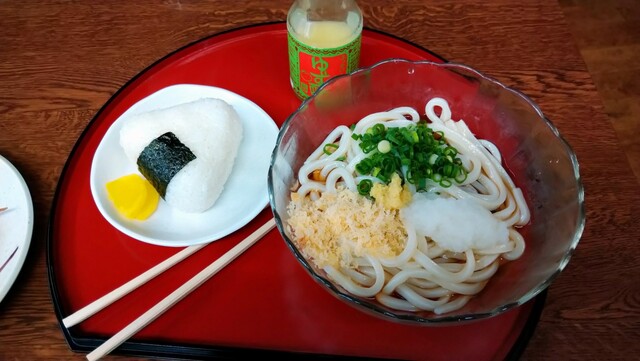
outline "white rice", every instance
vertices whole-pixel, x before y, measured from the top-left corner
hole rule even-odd
[[[120,132],[120,144],[128,157],[135,165],[140,154],[151,141],[168,132],[172,132],[185,145],[189,148],[196,158],[188,163],[173,177],[166,189],[165,201],[171,206],[186,212],[202,212],[212,207],[223,191],[224,185],[230,174],[243,136],[242,125],[238,115],[231,105],[220,99],[205,98],[195,101],[132,116],[123,125]]]

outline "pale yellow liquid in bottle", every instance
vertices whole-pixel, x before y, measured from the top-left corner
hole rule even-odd
[[[346,22],[332,21],[312,21],[308,22],[305,22],[294,28],[294,36],[301,42],[309,46],[317,48],[334,48],[343,46],[354,40],[358,34],[354,33],[354,29],[349,26]]]

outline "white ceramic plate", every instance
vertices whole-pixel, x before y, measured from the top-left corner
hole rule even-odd
[[[24,263],[30,246],[33,228],[33,204],[29,190],[23,178],[17,169],[5,158],[0,155],[0,207],[8,207],[8,209],[0,213],[0,267],[7,259],[11,258],[0,272],[0,303],[15,281]]]
[[[278,127],[270,116],[256,104],[239,95],[224,89],[209,86],[186,84],[178,84],[162,89],[139,101],[119,117],[109,128],[95,152],[91,168],[90,181],[92,195],[99,210],[109,223],[122,232],[140,241],[163,246],[186,246],[211,242],[230,234],[246,224],[268,205],[267,177],[271,154],[275,145],[278,132]],[[188,213],[172,208],[162,198],[155,213],[145,221],[129,220],[119,214],[108,197],[105,186],[107,182],[131,173],[138,173],[137,166],[129,161],[119,143],[119,131],[122,125],[131,115],[172,106],[196,100],[205,97],[211,97],[221,99],[232,105],[238,113],[243,125],[243,138],[231,173],[220,196],[212,208],[202,213]]]

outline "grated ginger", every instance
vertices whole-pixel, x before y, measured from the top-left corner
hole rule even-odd
[[[406,206],[412,199],[410,190],[406,184],[403,187],[401,177],[395,172],[392,176],[391,181],[388,185],[380,183],[375,183],[371,189],[370,194],[375,200],[375,202],[380,204],[389,209],[400,209]]]
[[[289,205],[288,210],[289,218],[288,223],[292,230],[294,241],[304,256],[312,260],[318,267],[322,268],[328,265],[347,268],[355,266],[355,258],[370,255],[374,257],[387,258],[397,256],[404,248],[407,236],[405,228],[399,217],[397,210],[386,209],[383,205],[378,204],[347,189],[341,189],[334,193],[325,192],[315,201],[307,197],[293,201]]]

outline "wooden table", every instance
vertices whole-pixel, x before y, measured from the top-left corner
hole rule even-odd
[[[439,0],[385,1],[361,1],[366,26],[401,37],[454,61],[468,64],[528,94],[537,102],[576,151],[586,191],[587,224],[581,242],[568,266],[550,287],[543,316],[522,358],[529,360],[621,360],[637,357],[640,346],[640,251],[640,191],[605,115],[597,92],[572,39],[558,4],[552,0],[506,1]],[[45,261],[47,226],[54,192],[63,167],[73,145],[94,114],[123,84],[157,59],[186,44],[218,32],[250,24],[284,20],[291,1],[115,1],[39,2],[26,0],[0,2],[0,153],[19,169],[30,187],[35,209],[35,226],[30,251],[18,280],[0,306],[0,360],[59,360],[82,359],[84,355],[70,352],[54,314],[49,288]],[[122,356],[108,356],[112,359],[127,359]]]

